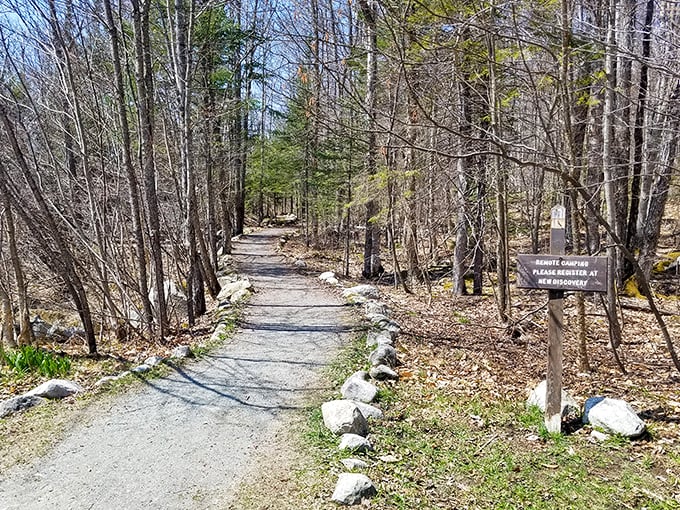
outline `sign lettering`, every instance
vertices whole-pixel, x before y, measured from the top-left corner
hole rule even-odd
[[[605,257],[554,255],[530,255],[522,254],[517,256],[517,288],[525,288],[555,290],[567,290],[593,292],[606,292],[607,261]]]

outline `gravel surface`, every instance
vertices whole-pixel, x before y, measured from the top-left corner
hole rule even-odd
[[[274,245],[282,230],[273,229],[246,236],[236,243],[234,253],[240,272],[249,275],[255,291],[247,307],[242,327],[232,340],[209,356],[173,369],[169,376],[146,381],[144,389],[119,396],[107,409],[96,409],[89,420],[79,424],[47,455],[28,465],[17,466],[0,481],[0,509],[180,509],[227,508],[239,485],[252,471],[259,455],[264,456],[269,443],[303,405],[307,396],[320,384],[319,371],[331,358],[348,337],[352,323],[351,312],[335,297],[312,279],[296,274],[285,260],[274,252]]]

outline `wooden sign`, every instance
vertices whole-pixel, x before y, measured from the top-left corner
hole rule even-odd
[[[552,290],[596,292],[607,292],[607,257],[552,255],[533,255],[519,254],[517,258],[517,288],[526,288]]]

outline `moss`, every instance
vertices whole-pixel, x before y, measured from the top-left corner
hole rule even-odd
[[[626,296],[640,299],[644,299],[644,295],[640,292],[636,278],[633,276],[629,277],[624,283],[622,291],[622,295]]]
[[[680,251],[674,251],[662,256],[664,257],[653,266],[653,271],[656,273],[661,273],[665,272],[670,265],[680,256]]]

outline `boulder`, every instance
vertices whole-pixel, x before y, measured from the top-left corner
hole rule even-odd
[[[545,413],[547,385],[547,381],[543,380],[531,391],[527,402],[527,406],[536,406],[543,412]],[[571,397],[567,391],[563,389],[561,397],[562,415],[563,417],[572,416],[578,416],[580,411],[580,407],[573,397]]]
[[[332,271],[327,271],[322,273],[317,277],[321,280],[325,281],[331,278],[333,278],[335,277],[335,273]]]
[[[336,286],[339,284],[339,280],[337,278],[333,277],[326,279],[326,283],[330,285]]]
[[[229,254],[221,254],[222,247],[218,251],[218,264],[217,262],[218,270],[218,275],[223,277],[229,275],[233,272],[233,256]]]
[[[375,385],[367,381],[368,373],[364,371],[359,371],[350,376],[341,387],[341,393],[344,399],[357,400],[363,402],[371,402],[375,399],[378,390]]]
[[[191,357],[192,353],[190,347],[186,345],[181,345],[174,348],[171,354],[172,358],[180,358],[178,359],[184,358]]]
[[[294,262],[294,266],[297,268],[303,269],[307,267],[307,265],[305,261],[300,259],[298,259]]]
[[[184,293],[174,281],[166,280],[163,285],[164,287],[164,293],[168,316],[169,320],[178,322],[186,320],[188,311],[187,299]],[[149,299],[153,307],[156,308],[158,303],[158,294],[154,286],[149,293]]]
[[[379,325],[383,323],[387,323],[391,320],[388,317],[383,314],[379,313],[367,313],[366,318],[374,324]]]
[[[597,397],[587,399],[583,419],[584,423],[589,423],[594,427],[602,429],[605,433],[612,434],[618,434],[626,437],[633,438],[638,437],[644,433],[646,429],[646,425],[644,421],[640,419],[631,406],[625,400]]]
[[[37,314],[30,322],[32,331],[35,338],[38,342],[42,341],[49,340],[50,333],[53,327],[51,324],[45,321]]]
[[[68,333],[66,328],[64,328],[57,324],[53,324],[46,335],[49,340],[59,343],[67,342],[71,335]]]
[[[107,376],[103,377],[97,381],[93,386],[98,387],[104,386],[117,381],[126,377],[132,373],[129,371],[124,371],[117,375],[113,376]]]
[[[338,478],[335,489],[331,498],[334,502],[345,505],[354,505],[360,503],[365,498],[369,498],[376,495],[377,491],[371,480],[365,475],[357,473],[341,473]]]
[[[359,409],[363,416],[367,419],[383,419],[383,413],[381,409],[372,405],[356,400],[351,400]]]
[[[384,315],[376,313],[371,314],[367,314],[366,317],[372,323],[373,327],[380,332],[385,334],[389,334],[393,339],[397,337],[401,332],[401,328],[399,324]]]
[[[231,295],[230,300],[231,303],[236,303],[240,301],[244,300],[250,297],[251,293],[248,289],[240,289]]]
[[[76,337],[84,339],[86,338],[86,331],[82,328],[76,327],[70,326],[72,327],[61,328],[61,334],[66,337],[67,340],[72,339],[70,338]]]
[[[153,368],[149,365],[145,364],[141,364],[131,369],[131,372],[137,374],[141,374],[150,372]]]
[[[335,434],[339,435],[349,433],[365,436],[368,432],[368,424],[366,419],[359,409],[356,404],[348,400],[334,400],[321,405],[324,425]]]
[[[243,278],[235,281],[229,282],[221,285],[221,289],[218,295],[217,300],[221,302],[229,300],[233,302],[232,296],[237,293],[241,293],[245,290],[251,289],[252,285],[248,278]]]
[[[66,328],[58,324],[52,324],[52,325],[47,333],[44,337],[51,342],[63,343],[69,341],[72,337],[76,336],[81,338],[85,338],[85,330],[81,328],[77,328],[72,326],[66,327]],[[43,325],[41,325],[39,329],[43,328]],[[46,321],[44,324],[48,324]]]
[[[397,365],[397,353],[395,348],[387,344],[379,344],[374,351],[371,352],[368,358],[368,360],[373,368],[380,365],[385,365],[389,367],[393,367]]]
[[[588,441],[597,443],[606,441],[607,440],[611,437],[609,434],[606,434],[597,430],[592,430],[588,438]]]
[[[108,385],[119,380],[123,377],[122,373],[121,375],[109,376],[105,376],[96,381],[94,385],[96,388]],[[129,372],[125,372],[125,375],[129,374]]]
[[[219,301],[217,305],[218,312],[219,311],[220,311],[228,309],[232,307],[232,305],[231,301],[227,300],[223,300],[225,301]]]
[[[238,275],[234,274],[229,274],[227,275],[219,276],[218,278],[218,282],[220,286],[220,290],[221,290],[226,286],[238,281]]]
[[[379,291],[375,286],[364,284],[344,289],[342,295],[350,304],[360,304],[364,303],[370,299],[379,299]]]
[[[371,368],[369,373],[370,377],[376,380],[399,380],[399,374],[387,365],[378,365]]]
[[[389,307],[384,303],[380,301],[372,300],[368,300],[364,305],[364,311],[367,316],[374,314],[378,314],[387,317],[389,317],[392,313]]]
[[[395,322],[391,320],[385,323],[380,323],[379,326],[382,330],[387,332],[391,335],[393,339],[397,337],[401,332],[401,326]]]
[[[8,415],[34,407],[43,404],[46,400],[41,397],[27,394],[11,398],[0,403],[0,418],[4,418]]]
[[[144,364],[154,367],[158,365],[164,361],[163,357],[156,355],[155,355],[148,357],[144,362]]]
[[[219,323],[216,327],[210,338],[210,343],[218,343],[226,339],[226,338],[229,333],[229,327],[224,323]]]
[[[25,394],[27,396],[34,396],[52,399],[58,399],[67,397],[85,391],[81,385],[72,381],[60,379],[52,379],[42,384]]]
[[[288,214],[275,216],[272,221],[274,224],[281,225],[288,225],[292,224],[296,222],[298,218],[293,212]]]
[[[347,458],[340,461],[346,469],[350,470],[359,469],[364,469],[368,467],[368,463],[360,459],[352,458]]]
[[[349,450],[361,452],[364,452],[372,450],[372,446],[369,440],[366,438],[356,434],[347,433],[342,435],[340,443],[338,448],[341,450]]]
[[[389,332],[385,331],[376,331],[372,330],[368,332],[366,340],[366,346],[370,347],[382,344],[393,345],[393,340],[392,336]]]

